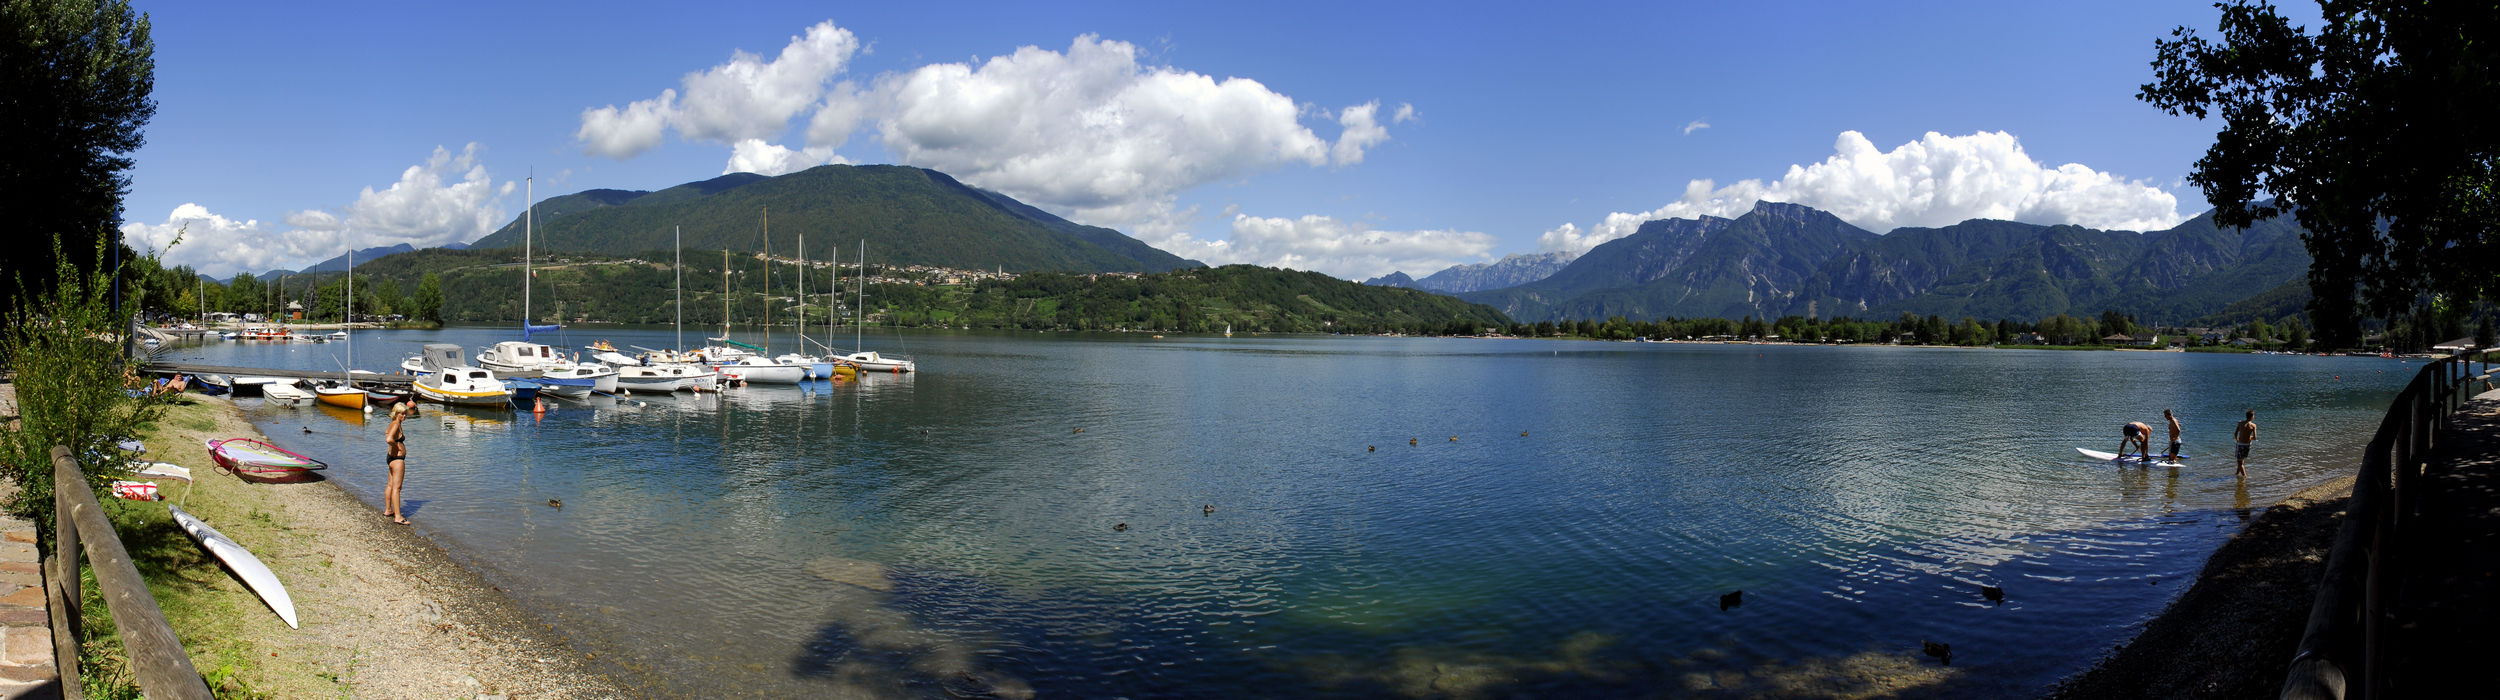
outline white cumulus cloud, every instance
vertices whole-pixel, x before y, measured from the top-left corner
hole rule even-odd
[[[804,149],[792,149],[757,139],[745,139],[734,145],[732,155],[722,174],[745,172],[774,176],[795,172],[830,163],[848,163],[847,159],[837,156],[830,147],[812,147]]]
[[[1585,230],[1568,223],[1546,232],[1539,240],[1542,250],[1581,253],[1596,245],[1631,233],[1642,221],[1710,215],[1732,217],[1746,213],[1757,200],[1792,202],[1825,210],[1850,223],[1880,233],[1907,226],[1942,226],[1977,218],[2141,231],[2165,229],[2185,221],[2175,196],[2143,181],[2126,179],[2073,163],[2051,167],[2031,158],[2012,134],[1986,131],[1960,137],[1931,133],[1889,151],[1880,150],[1857,131],[1846,131],[1836,139],[1834,156],[1812,165],[1792,165],[1778,181],[1742,180],[1720,188],[1713,180],[1692,180],[1678,199],[1649,212],[1609,214],[1604,222]]]
[[[1488,261],[1497,239],[1486,233],[1449,230],[1398,231],[1374,229],[1360,223],[1313,215],[1291,218],[1272,218],[1235,214],[1227,240],[1201,240],[1183,232],[1146,239],[1148,243],[1173,253],[1214,265],[1241,263],[1313,271],[1349,280],[1362,280],[1400,270],[1430,272],[1461,263]]]
[[[1711,124],[1701,120],[1693,120],[1682,128],[1682,134],[1688,135],[1696,131],[1711,128]]]
[[[855,34],[828,21],[811,26],[804,35],[796,37],[772,60],[744,51],[734,51],[729,61],[682,77],[683,90],[665,89],[655,98],[637,101],[621,108],[613,105],[584,110],[576,137],[586,153],[620,159],[630,158],[660,144],[667,129],[673,128],[685,139],[735,145],[750,140],[770,139],[785,130],[793,117],[816,108],[832,82],[862,49]]]
[[[932,168],[1037,205],[1075,213],[1071,218],[1098,225],[1127,228],[1183,190],[1284,165],[1325,166],[1334,153],[1341,162],[1358,161],[1364,147],[1388,137],[1376,124],[1377,104],[1349,108],[1355,128],[1333,145],[1302,124],[1296,101],[1254,80],[1236,77],[1219,80],[1203,74],[1139,63],[1136,46],[1086,35],[1076,38],[1064,53],[1029,46],[979,64],[939,63],[883,78],[877,89],[882,113],[875,122],[881,140],[900,162]]]
[[[495,183],[481,162],[483,147],[471,142],[458,155],[438,146],[427,160],[402,171],[398,180],[385,188],[364,187],[352,202],[333,210],[313,209],[287,212],[283,230],[255,219],[238,220],[219,215],[194,202],[177,207],[163,223],[125,223],[120,230],[136,246],[164,253],[168,265],[187,265],[211,275],[224,276],[240,271],[259,272],[275,268],[299,268],[337,256],[349,249],[406,244],[421,248],[477,239],[510,219],[498,193],[509,194],[510,182]],[[178,231],[182,237],[178,246],[173,241]]]

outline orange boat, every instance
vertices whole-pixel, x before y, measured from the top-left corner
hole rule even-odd
[[[323,403],[347,409],[362,410],[365,406],[367,395],[364,390],[333,383],[322,384],[314,388],[317,400]]]

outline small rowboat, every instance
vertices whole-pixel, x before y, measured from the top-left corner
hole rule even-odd
[[[262,441],[247,438],[207,441],[208,452],[221,469],[243,478],[265,481],[295,481],[309,477],[311,471],[326,469],[326,464]]]

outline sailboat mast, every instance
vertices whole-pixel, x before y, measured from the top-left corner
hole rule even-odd
[[[833,280],[825,280],[825,352],[833,352],[833,306],[844,300],[840,295],[840,285],[843,285],[843,245],[836,241],[833,247]]]
[[[803,232],[798,237],[798,279],[796,284],[799,318],[794,326],[795,332],[799,337],[797,352],[801,354],[807,354],[804,335],[805,329],[804,314],[807,303],[807,295],[804,284],[805,273],[807,268]]]
[[[675,349],[682,350],[684,346],[682,338],[682,323],[683,319],[682,296],[682,225],[676,228],[675,249],[676,253],[675,274],[676,280],[674,305],[676,312],[676,321],[675,326],[676,342]]]
[[[763,342],[764,352],[769,353],[771,344],[770,337],[771,322],[770,318],[771,298],[770,274],[772,267],[769,242],[769,212],[767,207],[763,212],[764,270],[762,289],[764,335]]]
[[[858,294],[859,302],[855,312],[858,316],[855,326],[855,338],[854,353],[864,352],[864,313],[865,309],[864,296],[867,279],[867,270],[865,266],[864,249],[864,239],[861,239],[856,257],[862,269],[859,276],[858,284],[860,288]]]
[[[830,264],[831,274],[828,285],[827,339],[824,347],[829,354],[832,350],[830,343],[834,339],[836,312],[835,307],[838,303],[838,278],[839,274],[838,245],[833,248],[832,259]]]
[[[525,211],[524,296],[524,316],[522,323],[524,339],[528,336],[528,327],[532,321],[531,314],[531,286],[532,271],[531,264],[534,221],[534,175],[525,179],[525,197],[530,203]]]
[[[354,247],[350,239],[347,254],[347,266],[345,286],[345,296],[343,300],[342,333],[347,334],[346,341],[348,359],[346,364],[352,366],[355,361],[352,342],[352,306],[354,298],[353,291]]]

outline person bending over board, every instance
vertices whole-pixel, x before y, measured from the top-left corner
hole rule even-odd
[[[2169,442],[2167,457],[2169,461],[2174,462],[2178,460],[2181,447],[2182,428],[2179,420],[2175,417],[2170,409],[2165,409],[2163,413],[2168,426]]]
[[[406,455],[404,423],[407,418],[415,414],[416,408],[411,401],[404,400],[395,403],[392,409],[392,418],[385,435],[388,476],[384,495],[385,515],[398,524],[409,524],[401,512],[401,490],[404,479]]]
[[[2251,445],[2257,437],[2257,427],[2253,420],[2254,412],[2252,408],[2246,412],[2246,419],[2238,424],[2235,429],[2235,444],[2236,475],[2245,477],[2245,461],[2248,455]]]
[[[2120,460],[2132,455],[2148,461],[2150,454],[2149,444],[2150,428],[2144,422],[2131,422],[2122,426],[2122,440],[2118,450]],[[2136,445],[2136,451],[2131,453],[2127,450],[2130,444]]]

